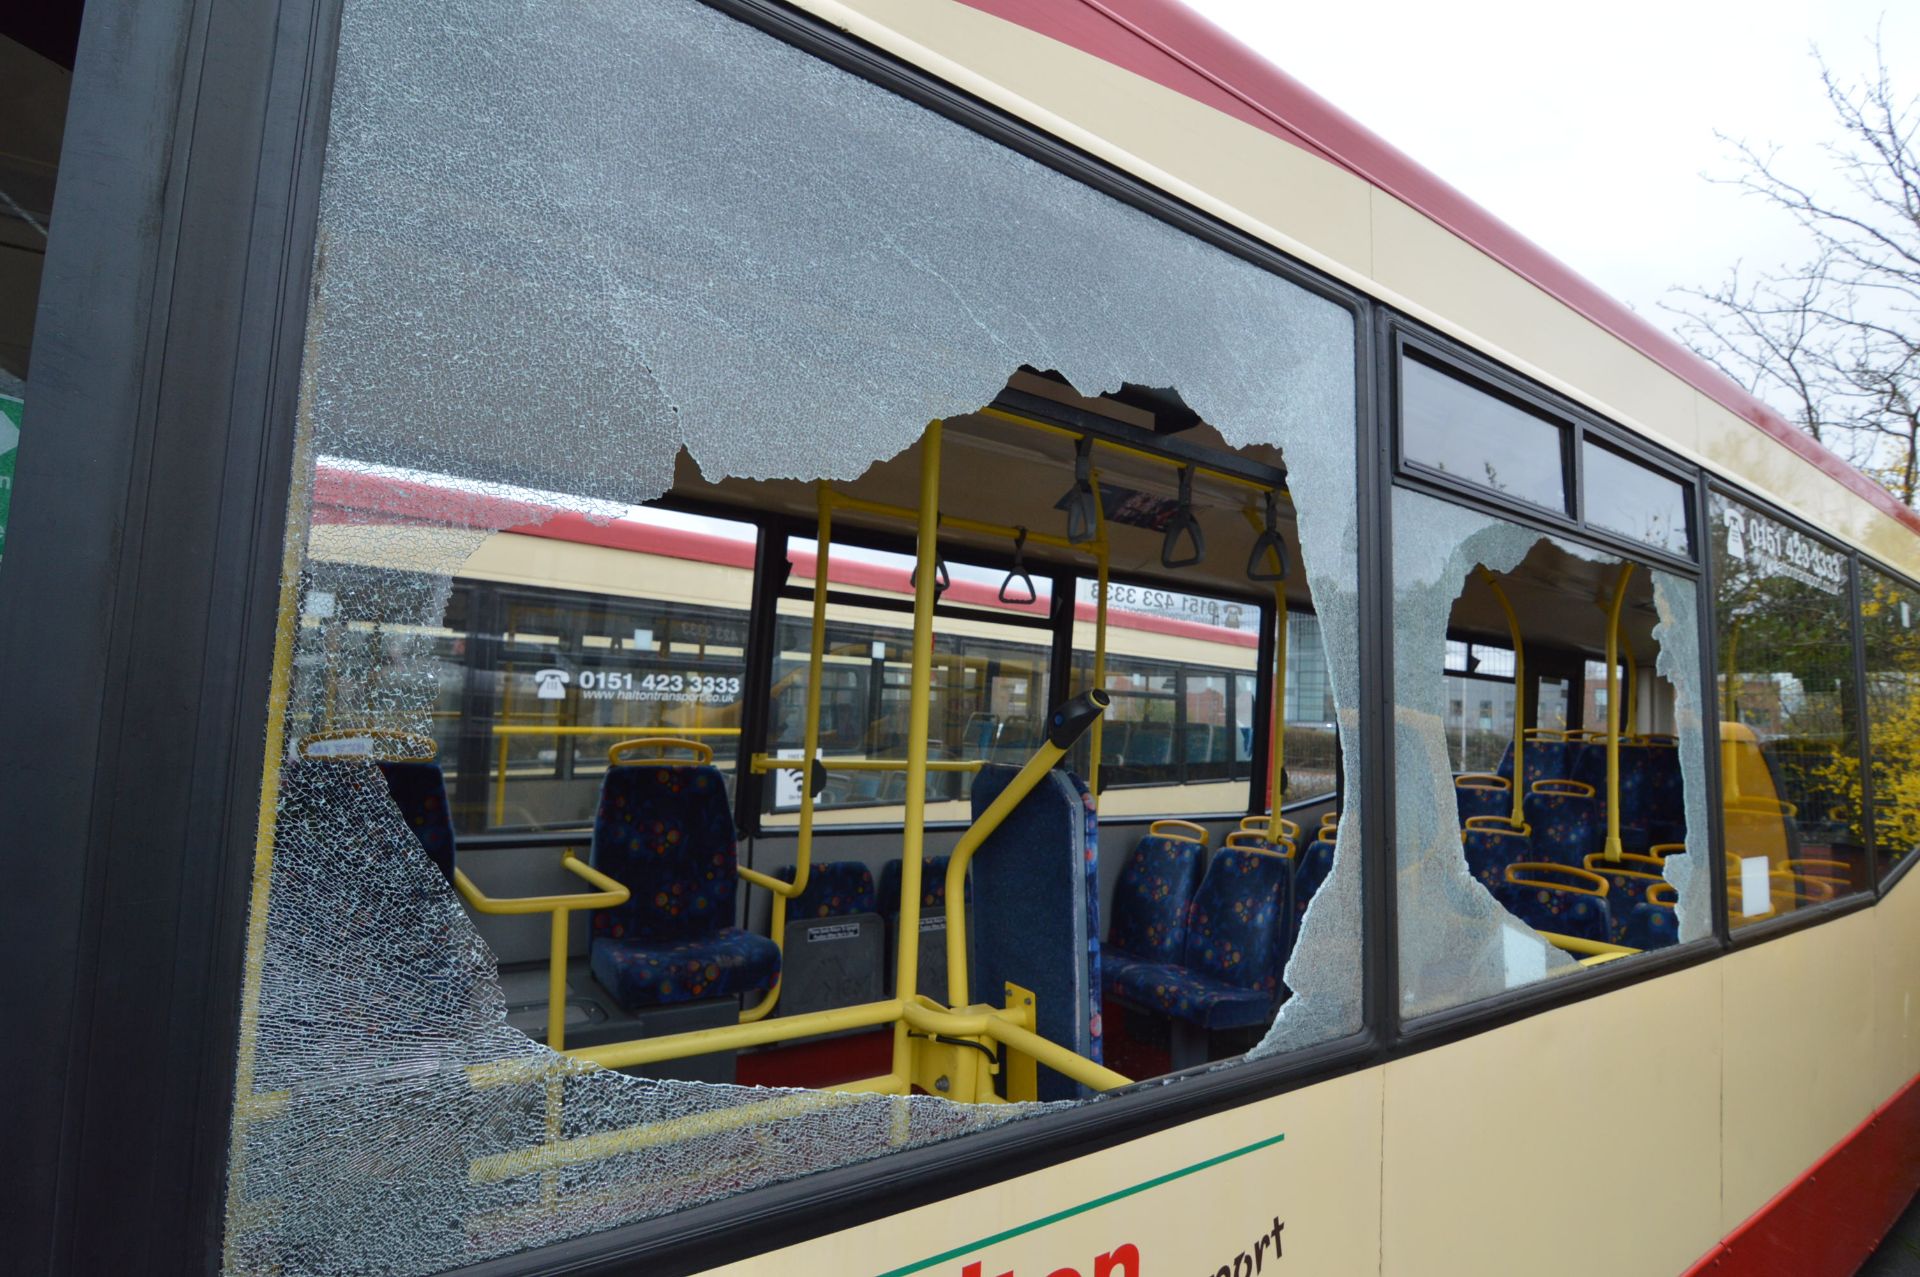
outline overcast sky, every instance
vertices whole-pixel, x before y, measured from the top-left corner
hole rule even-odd
[[[1671,285],[1717,283],[1737,258],[1756,266],[1801,256],[1800,241],[1778,215],[1701,176],[1735,171],[1720,133],[1784,147],[1794,170],[1824,181],[1817,146],[1834,135],[1809,48],[1816,45],[1843,78],[1872,69],[1871,37],[1879,24],[1888,60],[1909,96],[1920,92],[1920,4],[1913,0],[1748,1],[1632,0],[1576,7],[1531,0],[1474,0],[1466,4],[1380,0],[1366,5],[1255,0],[1185,0],[1190,5],[1585,275],[1658,323],[1669,319],[1656,305]]]

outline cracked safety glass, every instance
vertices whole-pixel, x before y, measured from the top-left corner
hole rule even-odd
[[[1354,313],[692,0],[536,10],[493,0],[345,3],[309,309],[261,831],[248,930],[224,1258],[229,1274],[432,1273],[1023,1121],[1049,1121],[1146,1078],[1329,1041],[1361,1027]],[[1138,902],[1161,865],[1211,905],[1175,936]],[[1200,811],[1174,784],[1232,790],[1230,809]],[[1107,740],[1107,664],[1131,697]],[[1155,592],[1110,609],[1122,585]],[[1170,810],[1140,810],[1158,784]]]
[[[1697,589],[1689,580],[1403,488],[1394,494],[1396,856],[1403,1013],[1420,1016],[1709,934]]]

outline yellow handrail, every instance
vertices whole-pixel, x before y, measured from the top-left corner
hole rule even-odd
[[[494,736],[617,736],[635,738],[661,736],[674,737],[739,736],[740,728],[641,727],[617,725],[600,726],[524,725],[494,724],[489,729]]]
[[[1525,694],[1524,643],[1517,616],[1504,590],[1492,573],[1482,564],[1477,569],[1497,600],[1507,619],[1515,658],[1514,688],[1513,737],[1514,763],[1512,791],[1512,822],[1516,825],[1522,824],[1525,787],[1524,747],[1527,733],[1523,726]]]
[[[1151,822],[1148,831],[1150,835],[1158,835],[1180,840],[1196,842],[1204,846],[1210,842],[1210,833],[1202,826],[1193,822],[1177,819],[1164,819]]]
[[[498,898],[487,895],[457,866],[452,874],[456,890],[473,909],[484,914],[507,916],[546,913],[551,915],[549,964],[547,1045],[556,1052],[564,1050],[564,1022],[567,963],[568,922],[571,910],[609,908],[626,903],[631,896],[629,888],[575,857],[570,847],[562,852],[560,866],[598,888],[595,892],[523,897]]]
[[[1618,652],[1620,620],[1628,584],[1635,565],[1628,563],[1623,565],[1614,590],[1609,612],[1606,645],[1608,703],[1607,708],[1607,824],[1604,852],[1608,861],[1617,861],[1623,853],[1620,831],[1619,772],[1619,744],[1620,732]]]
[[[682,749],[693,753],[695,766],[705,766],[713,761],[713,749],[700,742],[676,736],[658,736],[623,740],[610,747],[608,753],[609,767],[642,765],[649,760],[627,756],[638,752]]]

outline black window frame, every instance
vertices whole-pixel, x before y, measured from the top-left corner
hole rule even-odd
[[[1691,576],[1700,570],[1703,541],[1696,497],[1703,485],[1701,468],[1575,402],[1503,366],[1459,342],[1396,312],[1389,311],[1385,338],[1390,348],[1382,386],[1390,422],[1392,461],[1395,483],[1559,535],[1569,535],[1634,561]],[[1441,370],[1520,410],[1563,426],[1563,463],[1567,508],[1564,512],[1520,498],[1506,498],[1490,489],[1405,458],[1403,416],[1400,362],[1408,357]],[[1679,485],[1687,511],[1688,553],[1681,555],[1591,523],[1585,516],[1584,447],[1590,442]]]

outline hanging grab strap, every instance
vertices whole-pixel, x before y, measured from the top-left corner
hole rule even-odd
[[[1074,483],[1065,496],[1055,503],[1055,508],[1064,510],[1068,516],[1067,538],[1070,544],[1077,545],[1093,541],[1097,538],[1099,518],[1092,477],[1092,457],[1093,439],[1091,435],[1082,435],[1076,442]]]
[[[1197,565],[1204,558],[1204,534],[1192,508],[1192,486],[1194,467],[1189,464],[1180,470],[1178,505],[1166,528],[1161,554],[1162,567],[1171,569]],[[1186,557],[1177,557],[1177,547],[1182,534],[1188,538],[1190,551]]]
[[[1265,498],[1264,529],[1255,539],[1247,561],[1246,574],[1249,580],[1256,582],[1283,582],[1288,578],[1289,560],[1287,548],[1277,529],[1277,494],[1268,491]],[[1269,568],[1264,565],[1264,558],[1270,551],[1276,566]]]
[[[950,575],[943,556],[939,555],[936,545],[936,552],[934,576],[934,597],[937,602],[950,585]],[[909,587],[917,596],[918,590],[917,575],[918,571],[918,563],[910,573]]]
[[[1037,590],[1030,574],[1024,564],[1024,546],[1029,532],[1024,526],[1018,526],[1016,532],[1013,554],[1013,563],[998,592],[999,601],[1011,605],[1028,605],[1037,601]],[[1009,597],[1009,590],[1017,582],[1025,583],[1025,598]]]

